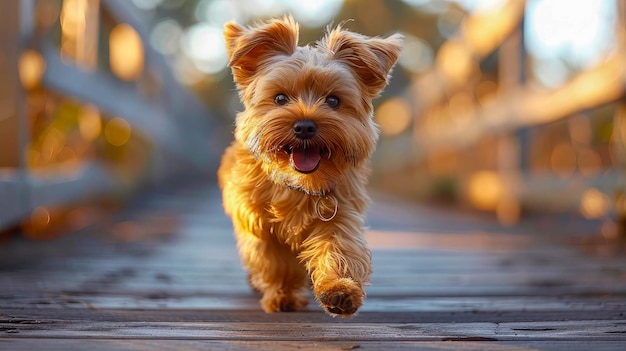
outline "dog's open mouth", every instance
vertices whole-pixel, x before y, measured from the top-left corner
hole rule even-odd
[[[318,146],[308,145],[310,146],[292,146],[288,145],[283,148],[286,153],[290,155],[290,163],[293,168],[299,172],[306,174],[314,172],[318,167],[320,163],[323,149]]]

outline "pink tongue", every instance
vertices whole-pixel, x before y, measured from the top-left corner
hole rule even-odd
[[[310,172],[314,170],[317,166],[321,158],[319,148],[317,147],[302,148],[294,147],[292,151],[291,158],[292,164],[297,171],[304,172]]]

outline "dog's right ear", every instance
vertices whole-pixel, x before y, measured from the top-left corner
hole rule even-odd
[[[299,26],[291,16],[286,16],[282,19],[277,19],[252,27],[246,28],[233,21],[226,23],[224,27],[224,34],[229,61],[229,65],[232,69],[234,79],[240,89],[245,88],[263,65],[267,63],[268,59],[279,56],[290,56],[296,50],[299,32]]]
[[[399,34],[394,34],[386,38],[373,37],[369,37],[343,29],[341,25],[329,31],[326,37],[321,41],[320,45],[327,47],[330,51],[332,58],[344,63],[354,71],[361,82],[364,90],[372,97],[378,96],[383,89],[388,83],[392,69],[398,59],[402,46],[403,35]]]

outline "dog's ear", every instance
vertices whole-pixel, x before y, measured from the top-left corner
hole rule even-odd
[[[326,37],[322,40],[321,45],[326,45],[334,59],[344,62],[354,71],[368,93],[373,97],[378,96],[383,89],[387,85],[391,71],[399,56],[402,46],[403,36],[397,33],[385,38],[373,37],[369,37],[345,30],[339,26],[328,33]]]
[[[245,88],[258,71],[263,64],[266,64],[268,59],[281,55],[290,56],[296,50],[297,46],[299,31],[298,25],[291,16],[286,16],[282,19],[277,19],[251,27],[244,27],[235,22],[229,22],[224,25],[224,34],[229,60],[229,65],[232,69],[234,79],[240,89]]]

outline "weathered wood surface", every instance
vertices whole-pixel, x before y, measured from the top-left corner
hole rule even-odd
[[[623,350],[626,339],[626,260],[615,246],[582,246],[576,239],[595,227],[573,222],[535,219],[513,230],[503,230],[486,218],[411,205],[378,195],[370,211],[368,239],[373,249],[374,273],[365,306],[357,316],[348,320],[326,316],[313,300],[305,311],[280,314],[265,314],[259,308],[256,295],[249,290],[239,260],[228,219],[224,216],[216,187],[198,185],[185,190],[162,191],[141,197],[132,207],[109,216],[95,215],[97,223],[52,241],[12,240],[0,246],[0,350],[261,350],[415,350]]]

